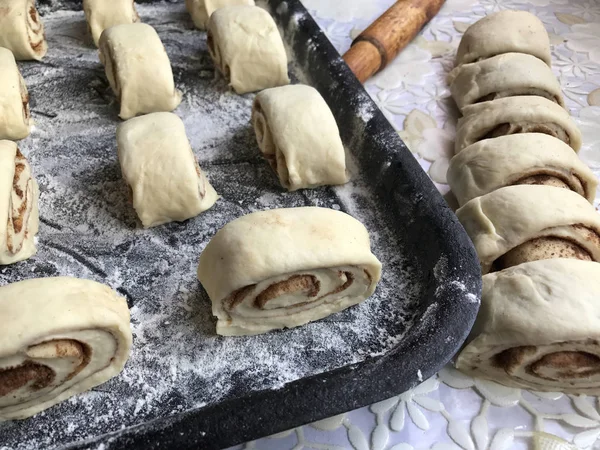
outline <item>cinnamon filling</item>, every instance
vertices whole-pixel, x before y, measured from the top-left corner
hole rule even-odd
[[[224,302],[224,308],[229,311],[233,310],[240,304],[241,304],[247,295],[252,292],[256,285],[249,285],[239,289],[233,292]]]
[[[589,353],[574,351],[563,351],[548,354],[543,356],[537,361],[529,365],[526,369],[526,373],[548,380],[557,381],[586,378],[600,374],[600,357]]]
[[[341,279],[344,275],[346,277],[346,281],[331,292],[325,295],[333,295],[343,291],[350,287],[354,281],[354,277],[352,273],[339,271],[338,275]],[[365,270],[365,272],[369,276],[367,272]]]
[[[510,348],[494,356],[491,362],[493,366],[504,370],[509,374],[513,373],[513,372],[524,364],[529,356],[536,353],[536,346],[522,346],[518,347]]]
[[[285,280],[280,281],[271,285],[258,295],[255,299],[254,304],[257,308],[264,309],[268,302],[281,296],[286,294],[297,293],[302,293],[307,295],[307,297],[315,297],[319,294],[320,286],[319,280],[314,275],[295,275]]]
[[[30,387],[34,392],[45,388],[53,382],[55,377],[54,371],[50,368],[41,364],[31,361],[26,361],[20,365],[15,367],[0,369],[0,397],[3,397],[33,381]]]
[[[548,92],[542,89],[530,88],[523,87],[519,89],[514,89],[503,91],[497,92],[493,92],[479,98],[472,103],[476,104],[501,98],[516,96],[538,96],[543,97],[556,103],[560,105],[560,101],[559,97],[552,95]]]
[[[504,123],[497,126],[479,138],[478,140],[486,139],[515,134],[524,133],[543,133],[560,139],[567,144],[570,144],[570,138],[563,128],[554,123],[526,123],[520,124]]]
[[[36,10],[34,6],[31,6],[29,9],[29,14],[31,21],[35,24],[39,23],[38,22],[38,15]]]
[[[571,190],[581,195],[585,195],[585,191],[582,182],[576,175],[572,174],[571,178],[565,179],[553,174],[538,173],[533,175],[528,175],[512,183],[512,185],[543,185],[562,188]]]

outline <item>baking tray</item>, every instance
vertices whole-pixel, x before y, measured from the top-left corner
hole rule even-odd
[[[95,51],[89,40],[79,2],[45,0],[40,5],[50,49],[44,61],[18,63],[29,87],[36,128],[20,145],[41,187],[39,253],[28,261],[0,269],[0,285],[32,277],[71,275],[103,281],[127,298],[131,310],[134,344],[131,358],[121,376],[27,420],[0,424],[0,449],[84,448],[195,449],[221,448],[321,419],[399,394],[433,375],[460,347],[473,322],[478,308],[481,285],[479,265],[470,241],[439,193],[308,13],[297,0],[271,0],[265,5],[278,23],[289,51],[291,79],[317,87],[333,111],[347,152],[352,182],[344,186],[285,193],[258,150],[249,121],[253,95],[236,96],[215,72],[207,52],[205,34],[194,29],[182,3],[144,2],[138,8],[142,20],[156,28],[170,56],[177,85],[185,95],[176,113],[183,119],[195,154],[221,198],[212,209],[189,221],[144,230],[139,228],[118,166],[115,137],[118,109]],[[362,304],[307,326],[253,337],[225,338],[216,336],[208,298],[195,276],[198,255],[215,232],[228,221],[254,210],[315,204],[345,211],[360,219],[372,233],[373,250],[384,265],[383,277],[375,294]]]

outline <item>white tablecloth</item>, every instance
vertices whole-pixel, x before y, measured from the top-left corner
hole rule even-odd
[[[559,393],[533,393],[467,377],[448,366],[435,376],[411,391],[385,401],[323,421],[234,448],[266,450],[309,449],[335,450],[342,449],[371,450],[477,450],[526,449],[555,450],[600,448],[600,401],[594,397],[563,395]],[[466,27],[488,13],[502,9],[518,9],[530,11],[542,20],[550,34],[554,72],[559,77],[568,107],[583,134],[583,147],[579,155],[600,176],[600,0],[448,0],[442,10],[407,49],[381,73],[366,84],[368,91],[443,193],[449,190],[444,183],[448,160],[452,153],[457,112],[445,83],[445,74],[452,68],[454,52]],[[344,53],[356,35],[392,4],[394,0],[302,0],[340,53]]]

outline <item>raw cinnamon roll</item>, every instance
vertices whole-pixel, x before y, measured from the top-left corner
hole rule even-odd
[[[162,43],[156,31],[149,25],[141,23],[116,25],[104,31],[100,37],[99,46],[99,51],[100,60],[105,67],[106,76],[121,106],[119,116],[123,119],[128,119],[137,115],[147,113],[173,110],[181,103],[181,93],[175,88],[172,70],[169,59]]]
[[[345,154],[336,121],[327,104],[316,89],[305,85],[293,85],[263,90],[255,98],[252,114],[252,121],[259,148],[278,176],[283,187],[291,191],[303,188],[311,188],[324,185],[337,185],[346,183],[348,179],[346,171]]]
[[[518,185],[505,187],[469,201],[456,212],[457,216],[475,245],[484,275],[491,270],[500,270],[526,262],[543,259],[562,258],[577,259],[600,262],[600,215],[588,201],[573,191],[552,186]]]
[[[254,0],[186,0],[185,2],[187,10],[191,16],[195,26],[199,29],[204,30],[207,28],[210,17],[214,11],[222,7],[238,5],[247,5],[254,6]]]
[[[550,67],[551,59],[549,38],[543,24],[539,19],[529,12],[505,10],[488,15],[471,25],[465,32],[460,42],[455,60],[456,66],[481,60],[501,54],[514,52],[527,54],[537,57]]]
[[[41,60],[47,51],[47,45],[44,33],[44,27],[36,9],[34,0],[0,0],[0,47],[5,47],[13,52],[15,59],[20,60]]]
[[[470,105],[463,108],[463,116],[458,122],[455,149],[456,154],[466,147],[480,140],[518,133],[544,133],[555,137],[570,145],[577,153],[581,146],[581,133],[567,111],[556,103],[544,98],[536,96],[517,96],[498,99]]]
[[[104,30],[115,25],[136,23],[140,20],[136,10],[134,0],[112,0],[108,2],[105,0],[83,0],[83,7],[87,23],[95,45],[97,46],[101,35]]]
[[[27,137],[30,132],[31,120],[29,106],[29,95],[24,81],[20,73],[13,55],[11,51],[0,46],[0,139],[18,140]]]
[[[554,186],[572,190],[593,203],[596,194],[597,180],[592,171],[582,162],[571,148],[559,139],[541,133],[525,133],[483,140],[465,148],[451,160],[447,175],[448,183],[461,206],[472,199],[489,193],[504,186],[524,184],[532,184]]]
[[[477,62],[462,65],[454,69],[449,75],[448,79],[453,98],[461,110],[466,106],[473,104],[505,97],[530,95],[541,96],[564,107],[564,102],[559,82],[550,69],[544,62],[534,56],[518,53],[507,53]]]
[[[0,265],[6,265],[27,259],[36,253],[34,238],[38,231],[39,222],[38,213],[38,186],[31,173],[30,167],[26,159],[21,153],[13,141],[0,141]]]
[[[553,259],[526,263],[509,269],[484,276],[481,308],[467,344],[458,357],[456,367],[460,370],[474,376],[486,378],[508,386],[543,391],[561,391],[566,393],[596,395],[600,394],[600,301],[600,263],[563,259]]]
[[[195,216],[213,206],[218,196],[198,165],[187,138],[183,122],[174,113],[154,113],[128,120],[119,126],[117,132],[118,155],[123,176],[130,188],[134,208],[144,227],[151,227],[174,221],[182,221]]]
[[[214,315],[218,318],[217,333],[223,335],[247,335],[263,333],[270,330],[297,326],[325,317],[362,301],[373,293],[381,275],[381,264],[371,252],[368,232],[362,224],[347,214],[325,208],[304,207],[300,208],[278,209],[253,213],[230,222],[217,232],[200,256],[198,277],[212,301]]]
[[[236,93],[240,94],[288,84],[287,57],[281,36],[273,19],[268,12],[256,6],[227,6],[216,10],[210,17],[207,34],[207,43],[209,52],[217,68],[229,81]]]
[[[129,355],[132,339],[129,321],[129,312],[126,301],[106,286],[92,281],[67,277],[26,280],[0,287],[0,317],[4,320],[0,329],[0,421],[27,418],[60,402],[103,383],[118,374],[122,369]]]

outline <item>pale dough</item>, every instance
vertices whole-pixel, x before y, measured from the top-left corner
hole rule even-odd
[[[530,54],[540,59],[550,67],[551,59],[549,38],[542,22],[531,13],[524,11],[517,11],[506,10],[493,13],[476,22],[466,30],[460,42],[455,60],[455,66],[476,61],[509,52]]]
[[[255,97],[252,115],[252,121],[260,150],[278,175],[282,186],[291,191],[303,188],[311,188],[324,185],[337,185],[346,183],[348,179],[345,161],[345,151],[339,133],[338,126],[327,104],[316,89],[305,85],[292,85],[264,90]]]
[[[556,187],[529,185],[517,185],[504,187],[482,196],[473,199],[457,210],[456,214],[473,242],[477,251],[484,275],[489,271],[496,260],[517,247],[534,239],[547,237],[566,241],[580,248],[582,254],[587,254],[592,261],[600,261],[600,215],[588,201],[578,194],[569,190]]]
[[[213,12],[218,9],[226,6],[245,5],[255,6],[254,0],[186,0],[185,2],[187,10],[190,14],[195,26],[199,29],[203,30],[207,29],[209,19]]]
[[[20,73],[13,55],[10,50],[0,47],[0,139],[20,140],[26,137],[30,134],[31,120],[29,106],[29,95],[24,81]]]
[[[343,212],[317,207],[276,209],[248,214],[225,225],[211,240],[200,256],[198,277],[212,301],[214,315],[218,318],[217,333],[224,335],[245,335],[262,333],[270,330],[302,325],[310,321],[317,320],[361,302],[373,293],[381,275],[381,264],[371,252],[369,234],[361,223]]]
[[[452,96],[460,109],[472,104],[497,98],[522,95],[533,95],[542,96],[564,107],[564,102],[559,82],[549,67],[542,61],[534,56],[518,53],[506,53],[477,62],[462,65],[454,69],[449,75],[449,80]]]
[[[34,0],[0,0],[0,46],[11,50],[17,60],[41,60],[47,51],[47,44],[44,33],[44,27],[36,8]]]
[[[488,101],[467,106],[463,108],[464,117],[458,120],[455,147],[455,153],[459,152],[466,147],[480,140],[510,134],[538,132],[555,136],[570,145],[575,151],[579,151],[581,144],[581,132],[566,110],[554,102],[542,97],[534,96],[515,96]]]
[[[118,127],[117,132],[118,155],[123,176],[131,190],[133,205],[144,227],[151,227],[174,221],[182,221],[195,216],[213,206],[218,196],[198,165],[189,143],[183,123],[179,117],[172,113],[154,113],[128,120]]]
[[[448,183],[461,206],[472,199],[491,192],[502,187],[517,184],[545,184],[567,188],[585,197],[590,203],[594,202],[598,182],[592,171],[588,167],[567,144],[551,136],[539,133],[524,133],[483,140],[465,148],[451,160],[447,175]]]
[[[156,31],[149,25],[140,23],[113,26],[102,33],[99,43],[99,51],[100,60],[105,67],[106,76],[121,106],[119,116],[123,119],[128,119],[140,114],[164,111],[172,111],[180,104],[182,95],[175,87],[170,61],[163,45]]]
[[[289,84],[287,68],[287,55],[278,29],[273,19],[268,12],[256,6],[229,6],[216,10],[211,16],[208,27],[207,40],[209,52],[217,67],[229,81],[236,93],[240,94],[257,91],[268,88]]]
[[[486,378],[508,386],[541,391],[558,391],[575,394],[600,395],[600,263],[565,259],[551,259],[522,264],[503,271],[484,275],[481,307],[468,343],[459,355],[456,364],[458,369],[472,376]]]
[[[38,199],[39,193],[37,184],[31,173],[30,167],[26,159],[21,153],[14,142],[3,140],[0,143],[0,265],[7,265],[27,259],[36,253],[35,238],[39,228]]]
[[[27,418],[56,404],[105,382],[120,373],[129,355],[132,342],[129,312],[126,301],[107,286],[93,281],[68,277],[57,277],[26,280],[0,287],[0,317],[4,318],[0,332],[0,393],[0,421]]]
[[[134,0],[83,0],[83,7],[87,23],[95,45],[98,46],[99,40],[101,35],[104,30],[115,25],[136,23],[140,20],[136,10]]]

